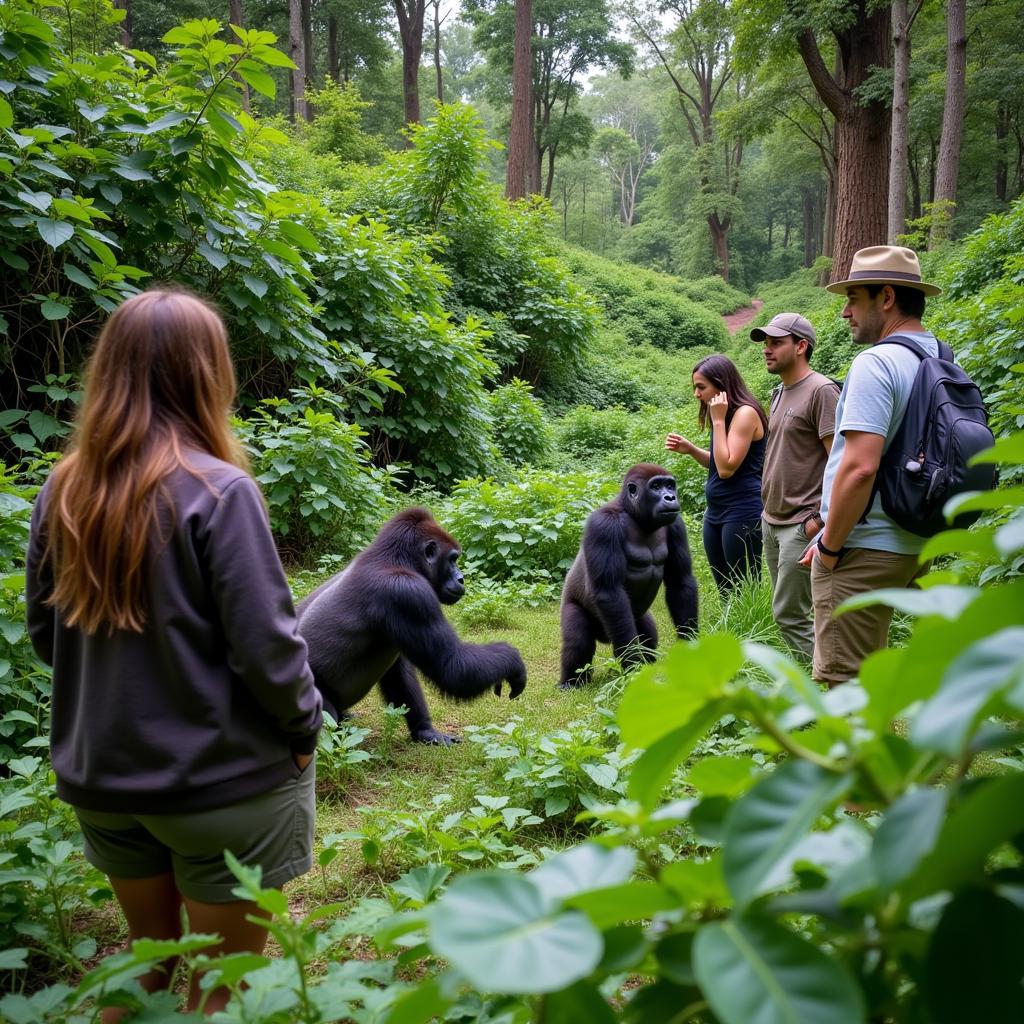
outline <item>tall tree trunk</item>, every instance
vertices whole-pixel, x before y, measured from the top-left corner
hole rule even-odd
[[[512,112],[509,139],[507,173],[505,194],[511,200],[523,198],[527,194],[529,157],[533,141],[532,135],[531,112],[533,107],[532,38],[533,27],[532,16],[532,0],[516,0],[515,26],[512,81]]]
[[[894,79],[891,124],[891,149],[890,156],[887,242],[891,245],[895,244],[897,235],[904,233],[906,216],[907,136],[909,116],[909,81],[911,54],[911,32],[913,17],[909,14],[908,0],[893,0],[892,11],[892,20],[894,51]],[[915,15],[920,8],[919,3]]]
[[[305,37],[302,15],[303,0],[289,0],[289,34],[290,56],[295,66],[290,76],[291,88],[289,103],[289,116],[293,121],[297,118],[310,120],[309,107],[305,97],[306,79]]]
[[[711,235],[714,254],[718,272],[727,284],[729,280],[729,262],[728,239],[729,221],[721,222],[717,214],[713,213],[708,215],[707,221]]]
[[[818,198],[813,188],[802,188],[803,242],[804,250],[803,267],[810,268],[817,256],[818,228],[817,222],[818,212]]]
[[[327,48],[327,67],[330,78],[336,83],[340,83],[340,73],[338,51],[338,24],[337,17],[331,13],[328,17]]]
[[[927,199],[927,203],[931,204],[935,201],[936,191],[937,146],[935,138],[931,136],[930,140],[929,157],[929,175]]]
[[[908,162],[911,184],[911,220],[918,220],[922,215],[922,200],[920,179],[919,160],[916,152],[912,153]]]
[[[440,0],[433,0],[434,27],[433,54],[436,78],[436,93],[439,103],[444,103],[443,78],[440,51],[440,28],[444,19],[440,18],[439,14]]]
[[[934,210],[929,242],[930,249],[948,238],[955,205],[965,109],[966,79],[966,0],[948,0],[947,19],[946,87],[944,100],[942,130],[936,178],[935,201],[939,206]]]
[[[996,152],[995,183],[995,191],[996,197],[1000,202],[1005,203],[1007,198],[1008,170],[1007,145],[1009,134],[1009,106],[1004,100],[1000,100],[997,105],[995,124]]]
[[[836,178],[834,172],[828,174],[826,188],[824,213],[822,231],[822,255],[832,259],[835,245],[836,225]]]
[[[124,17],[120,24],[120,41],[122,46],[127,49],[132,48],[134,44],[133,39],[133,21],[132,0],[113,0],[113,5],[115,9],[122,10],[126,12]]]
[[[312,0],[302,0],[303,52],[305,63],[306,86],[311,89],[315,88],[316,81],[314,63],[314,51],[312,29]],[[308,112],[307,117],[312,115]]]
[[[816,91],[836,118],[835,143],[838,153],[835,190],[835,236],[832,255],[832,280],[840,279],[848,273],[853,254],[860,248],[877,244],[886,234],[888,211],[889,137],[890,125],[884,102],[874,101],[864,107],[858,99],[857,90],[873,72],[873,67],[888,67],[890,48],[890,10],[883,5],[869,7],[868,0],[854,0],[850,5],[852,18],[848,26],[837,33],[837,76],[833,76],[825,65],[812,30],[804,29],[797,35],[797,45]]]
[[[421,114],[418,87],[418,74],[422,55],[423,27],[426,0],[393,0],[398,18],[403,55],[403,88],[405,119],[407,124],[417,123],[421,122]],[[411,146],[411,142],[407,139],[405,144],[407,148]]]
[[[555,160],[557,146],[553,145],[548,149],[548,167],[543,196],[550,201],[553,184]]]

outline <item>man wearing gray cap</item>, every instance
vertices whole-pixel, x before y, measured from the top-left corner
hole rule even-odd
[[[827,522],[801,561],[810,566],[815,617],[814,679],[834,686],[857,675],[864,657],[886,646],[892,609],[880,604],[834,617],[835,610],[845,599],[876,589],[913,586],[929,567],[918,560],[926,539],[902,528],[885,514],[874,483],[884,454],[895,437],[909,403],[921,357],[940,355],[939,342],[922,324],[926,297],[940,294],[940,288],[922,280],[917,254],[909,248],[883,245],[864,248],[854,254],[847,278],[827,286],[827,290],[847,297],[842,316],[848,322],[854,343],[864,346],[850,366],[837,411],[837,438],[828,458],[822,491],[822,513]]]
[[[814,649],[814,628],[810,572],[798,563],[810,540],[821,530],[823,523],[820,512],[823,473],[832,442],[839,389],[837,382],[811,369],[809,363],[816,340],[814,328],[806,318],[789,312],[777,315],[766,326],[750,331],[751,339],[762,343],[767,370],[782,380],[772,395],[768,437],[762,481],[764,554],[773,586],[773,614],[787,643],[795,655],[810,664]]]

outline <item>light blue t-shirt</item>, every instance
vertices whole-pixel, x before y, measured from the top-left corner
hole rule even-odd
[[[902,421],[920,362],[915,354],[898,345],[877,344],[858,354],[853,361],[838,401],[834,442],[824,472],[821,514],[827,520],[833,482],[844,452],[846,431],[861,431],[885,436],[883,451],[888,449]],[[844,543],[846,547],[865,548],[904,554],[918,554],[927,540],[899,527],[882,512],[880,496],[876,495],[865,523],[857,523]],[[932,355],[938,356],[938,342],[930,332],[899,332],[919,343]]]

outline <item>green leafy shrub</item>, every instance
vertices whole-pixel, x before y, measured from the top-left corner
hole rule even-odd
[[[566,248],[566,257],[570,266],[586,287],[601,300],[607,320],[635,344],[647,343],[666,351],[699,348],[722,350],[727,343],[728,335],[720,316],[714,308],[698,304],[688,297],[673,278],[638,268],[630,268],[582,251]]]
[[[681,457],[664,449],[664,438],[670,431],[681,431],[699,444],[707,443],[697,436],[696,425],[692,425],[693,404],[689,409],[644,408],[637,413],[618,408],[596,410],[588,406],[577,406],[554,424],[556,463],[566,468],[583,466],[605,478],[609,486],[618,489],[627,470],[637,462],[650,462],[665,466],[675,477],[682,511],[691,513],[703,509],[707,470],[688,457]]]
[[[248,419],[235,421],[237,430],[250,455],[254,475],[266,494],[272,528],[280,544],[295,557],[308,557],[329,548],[333,554],[351,557],[370,541],[395,498],[391,474],[372,467],[360,427],[342,422],[330,408],[322,408],[309,391],[293,391],[293,399],[264,399]]]
[[[511,581],[498,581],[482,577],[472,577],[466,593],[452,613],[460,623],[470,627],[485,626],[496,628],[509,626],[512,622],[514,609],[538,607],[559,599],[559,589],[557,584],[538,580],[530,582],[519,579]]]
[[[1024,427],[1024,377],[1019,370],[1022,359],[1021,341],[1024,309],[1024,204],[1018,200],[1007,214],[989,216],[980,228],[965,240],[959,252],[951,257],[944,268],[945,293],[937,303],[932,321],[935,332],[952,345],[962,363],[980,387],[989,407],[991,425],[998,435]]]
[[[574,280],[555,252],[547,227],[549,211],[542,205],[508,204],[501,199],[499,188],[488,180],[487,158],[494,145],[486,139],[478,114],[461,104],[439,105],[427,124],[410,126],[411,151],[393,156],[380,170],[363,175],[346,195],[345,201],[353,211],[386,217],[395,228],[427,236],[450,277],[455,307],[488,323],[498,315],[524,341],[520,347],[512,343],[512,334],[501,332],[501,356],[516,350],[515,373],[535,382],[556,367],[578,365],[597,325],[598,312],[595,303]]]
[[[550,436],[542,404],[534,397],[532,386],[517,378],[513,378],[508,384],[500,386],[490,393],[489,399],[495,445],[507,461],[514,466],[540,463],[544,460],[550,446]]]
[[[510,481],[500,483],[490,479],[460,481],[437,511],[437,518],[462,546],[464,563],[468,572],[475,572],[494,580],[522,579],[559,580],[568,569],[577,552],[586,515],[617,492],[619,484],[586,472],[565,473],[531,468]]]

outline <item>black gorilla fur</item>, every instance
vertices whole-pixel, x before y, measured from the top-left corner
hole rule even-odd
[[[298,604],[299,632],[307,642],[311,667],[326,710],[336,718],[360,700],[378,683],[388,703],[409,708],[405,719],[414,741],[447,745],[456,739],[435,729],[414,666],[420,669],[442,692],[466,701],[492,688],[497,695],[506,679],[514,699],[526,686],[526,669],[518,650],[503,642],[480,645],[463,643],[445,618],[441,605],[456,603],[466,591],[457,563],[461,548],[424,508],[405,509],[384,525],[373,542],[339,574],[327,581]]]
[[[611,643],[615,654],[626,668],[653,659],[658,640],[654,617],[648,610],[663,582],[667,607],[679,637],[693,636],[697,631],[698,600],[686,530],[681,518],[674,477],[660,466],[641,462],[627,471],[620,495],[588,516],[580,550],[566,579],[562,594],[561,615],[562,646],[560,687],[569,688],[586,684],[598,641]]]

